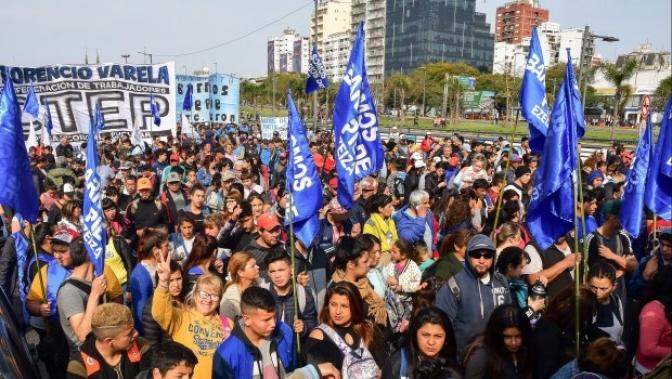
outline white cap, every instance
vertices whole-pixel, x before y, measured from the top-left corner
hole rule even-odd
[[[426,165],[422,160],[418,160],[414,163],[414,167],[417,168],[427,167],[426,166]]]
[[[430,135],[433,133],[431,131],[427,131],[426,134],[426,135]]]
[[[416,152],[414,152],[411,157],[411,159],[418,160],[422,160],[422,155],[420,153]]]
[[[397,127],[395,126],[391,128],[393,129],[391,130],[397,130]]]

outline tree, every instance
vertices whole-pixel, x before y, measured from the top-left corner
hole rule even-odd
[[[662,80],[654,93],[652,100],[652,108],[657,111],[663,112],[665,106],[669,98],[672,94],[672,76],[668,76],[668,77]]]
[[[613,114],[614,120],[610,129],[610,139],[614,139],[614,127],[616,120],[623,112],[624,107],[632,93],[632,89],[629,85],[625,84],[636,72],[639,66],[638,62],[633,59],[625,61],[619,69],[613,64],[609,63],[601,64],[600,68],[604,74],[604,78],[614,86],[616,90],[614,98],[615,105]]]
[[[388,83],[387,87],[389,91],[395,91],[399,90],[401,94],[401,100],[399,109],[400,109],[402,121],[402,126],[405,119],[405,93],[410,89],[410,84],[408,78],[404,75],[399,73],[395,73],[387,79]]]

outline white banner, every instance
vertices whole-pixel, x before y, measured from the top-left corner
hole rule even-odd
[[[266,139],[271,140],[273,137],[273,133],[277,131],[279,135],[282,140],[287,140],[287,135],[288,117],[261,117],[260,120],[262,139]]]
[[[105,132],[133,132],[134,120],[139,119],[139,128],[143,135],[148,133],[166,135],[174,132],[176,118],[175,75],[174,62],[167,63],[150,65],[116,64],[82,65],[57,65],[38,67],[9,67],[10,76],[14,82],[18,99],[22,107],[32,81],[40,104],[40,113],[35,124],[38,135],[41,130],[45,112],[44,99],[48,99],[53,123],[52,141],[56,143],[61,135],[68,135],[74,141],[86,141],[90,119],[98,102],[105,122]],[[150,106],[150,92],[153,92],[162,122],[158,128],[152,121]],[[24,135],[28,136],[29,126],[28,117],[23,118]],[[0,65],[0,82],[4,88],[5,66]]]

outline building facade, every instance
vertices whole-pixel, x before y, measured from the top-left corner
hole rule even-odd
[[[504,42],[495,42],[493,65],[493,73],[498,74],[507,74],[520,77],[524,75],[528,53],[531,41],[531,37],[524,37],[520,43],[513,44]],[[538,33],[545,66],[548,68],[557,65],[560,53],[560,24],[551,22],[545,22],[538,27]]]
[[[311,47],[309,38],[300,36],[294,29],[286,28],[282,37],[273,37],[268,40],[267,47],[267,73],[297,73],[306,74],[308,71]]]
[[[352,0],[351,38],[353,41],[359,27],[359,22],[364,22],[365,52],[365,61],[369,83],[382,86],[384,79],[385,68],[386,30],[386,0]]]
[[[335,34],[339,34],[347,32],[351,29],[352,17],[352,0],[322,0],[318,3],[317,18],[317,47],[320,55],[325,54],[324,43],[328,37]],[[315,13],[312,13],[310,23],[311,38],[315,32]]]
[[[351,51],[351,36],[350,31],[331,35],[324,40],[324,54],[322,55],[322,59],[325,66],[330,83],[335,83],[341,81],[346,69]]]
[[[494,45],[494,35],[490,31],[490,24],[486,22],[486,14],[476,12],[476,0],[425,0],[421,1],[387,0],[385,44],[385,75],[389,76],[397,72],[407,74],[425,64],[439,62],[463,62],[476,68],[482,72],[492,72]]]
[[[531,37],[532,29],[549,20],[549,11],[540,7],[538,0],[518,0],[507,3],[503,6],[497,8],[496,12],[495,33],[495,38],[496,42],[505,42],[511,44],[515,44],[522,43],[524,38]]]

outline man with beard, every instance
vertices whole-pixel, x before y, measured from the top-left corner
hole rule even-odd
[[[505,277],[495,271],[494,265],[496,249],[491,239],[483,235],[477,235],[468,240],[466,252],[465,269],[450,279],[438,292],[436,298],[436,306],[445,312],[454,323],[456,344],[458,352],[462,352],[467,344],[475,337],[484,331],[485,325],[496,306],[512,302]]]
[[[279,241],[283,230],[276,216],[269,213],[264,213],[257,220],[257,227],[259,235],[257,239],[250,242],[251,243],[242,250],[251,254],[256,259],[260,272],[260,277],[269,283],[268,271],[268,267],[265,261],[266,256],[273,251],[280,250],[284,250],[283,244]]]
[[[131,202],[126,209],[126,217],[128,221],[134,228],[138,236],[142,236],[145,228],[154,227],[158,225],[165,225],[169,224],[169,220],[167,211],[165,207],[160,201],[153,198],[152,193],[153,188],[149,179],[143,177],[138,180],[137,186],[139,197]]]

